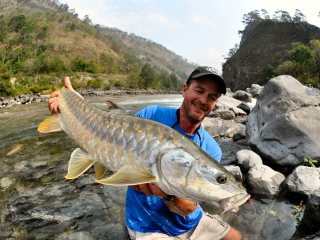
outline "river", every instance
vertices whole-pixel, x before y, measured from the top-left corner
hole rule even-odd
[[[46,103],[28,104],[0,110],[0,154],[1,158],[0,179],[0,239],[94,239],[128,239],[125,224],[125,213],[124,208],[126,187],[103,186],[95,183],[93,169],[77,179],[72,181],[64,179],[70,154],[78,146],[62,132],[50,134],[39,134],[36,130],[39,123],[49,115]],[[251,204],[244,204],[238,213],[226,213],[222,215],[224,219],[243,233],[245,239],[270,239],[284,240],[289,239],[295,232],[296,218],[293,212],[292,205],[281,200],[253,199]],[[131,113],[149,104],[158,104],[170,107],[179,107],[183,98],[179,95],[156,95],[146,96],[139,96],[122,96],[109,98]],[[106,97],[92,97],[87,100],[103,110],[106,106],[105,101]],[[205,211],[222,213],[221,209],[217,211],[209,206],[203,206]]]

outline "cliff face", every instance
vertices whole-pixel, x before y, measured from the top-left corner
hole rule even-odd
[[[311,39],[320,39],[320,28],[305,22],[298,23],[288,22],[280,22],[273,20],[260,20],[262,21],[252,23],[245,28],[238,51],[223,65],[223,77],[226,81],[227,87],[230,87],[233,91],[251,86],[252,83],[257,83],[263,86],[269,79],[266,75],[270,66],[277,66],[289,57],[288,51],[292,48],[292,43],[299,42],[305,44],[309,43]]]

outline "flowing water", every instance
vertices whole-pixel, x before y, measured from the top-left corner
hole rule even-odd
[[[128,239],[125,224],[125,187],[108,187],[94,183],[94,172],[90,170],[78,179],[70,181],[63,178],[66,173],[67,165],[71,153],[78,146],[62,132],[50,134],[39,134],[36,130],[39,123],[49,115],[46,102],[28,105],[22,105],[0,110],[0,159],[1,163],[0,172],[0,239]],[[253,200],[252,204],[244,204],[238,213],[224,213],[223,218],[233,226],[239,229],[246,239],[289,239],[295,233],[296,218],[293,213],[292,205],[284,201],[262,199]],[[148,104],[158,104],[171,107],[179,107],[182,99],[180,95],[155,95],[151,96],[122,96],[109,98],[132,113]],[[86,99],[102,109],[106,107],[105,101],[106,97],[95,97]],[[206,211],[213,213],[218,211],[208,206],[203,206]]]

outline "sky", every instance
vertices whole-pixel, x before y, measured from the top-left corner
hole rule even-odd
[[[128,33],[133,33],[137,35],[151,40],[163,46],[186,59],[190,62],[215,68],[221,73],[222,71],[222,65],[230,49],[240,42],[239,30],[243,30],[245,26],[242,22],[243,15],[255,10],[266,9],[271,17],[277,9],[287,11],[293,17],[296,9],[299,9],[306,17],[306,21],[316,26],[320,27],[320,18],[318,15],[320,11],[320,0],[202,0],[88,0],[59,0],[60,3],[67,4],[70,9],[75,9],[81,20],[87,14],[94,24],[103,25],[109,27],[114,27]]]

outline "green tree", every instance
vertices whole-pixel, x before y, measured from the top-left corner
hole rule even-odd
[[[279,10],[277,10],[273,16],[273,18],[282,22],[291,22],[292,20],[291,16],[290,15],[287,11]]]
[[[313,51],[308,47],[302,44],[297,44],[290,52],[291,60],[302,66],[304,66],[314,64],[315,61],[315,57]]]
[[[147,63],[143,65],[140,75],[144,89],[146,89],[147,90],[152,83],[153,82],[155,81],[155,72],[151,65]]]
[[[296,8],[295,13],[292,19],[293,21],[293,22],[297,23],[298,22],[304,22],[306,21],[306,17],[298,8],[297,10]]]

